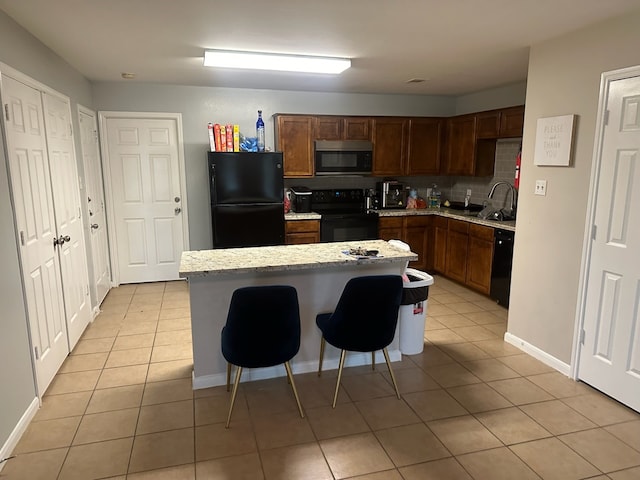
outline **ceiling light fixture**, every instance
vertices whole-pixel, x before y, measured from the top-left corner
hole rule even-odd
[[[205,50],[204,61],[204,66],[244,69],[255,69],[310,73],[339,74],[351,66],[351,60],[346,58],[276,54],[254,52],[214,50]]]

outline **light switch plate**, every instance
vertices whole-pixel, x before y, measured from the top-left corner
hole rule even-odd
[[[536,180],[535,187],[535,192],[534,190],[535,195],[546,196],[546,192],[547,182],[546,180]]]
[[[467,189],[466,192],[466,196],[471,196],[472,191],[471,189]]]

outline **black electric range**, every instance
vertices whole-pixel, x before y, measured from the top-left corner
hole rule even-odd
[[[365,207],[365,195],[363,189],[325,189],[325,190],[312,190],[312,207],[314,212],[321,214],[321,224],[320,237],[322,242],[365,240],[378,239],[378,213],[366,212]]]

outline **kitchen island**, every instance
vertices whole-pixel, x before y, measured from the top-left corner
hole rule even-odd
[[[248,286],[281,284],[294,286],[298,292],[301,322],[301,343],[299,352],[290,363],[295,374],[315,371],[319,362],[320,333],[315,323],[316,314],[333,311],[347,281],[355,276],[387,274],[401,274],[409,261],[417,260],[417,255],[400,249],[382,240],[222,249],[182,252],[179,276],[189,280],[194,369],[193,376],[193,389],[226,384],[226,362],[221,352],[220,335],[225,323],[232,293],[238,288]],[[283,366],[260,369],[247,369],[243,381],[286,375]],[[340,351],[327,344],[324,363],[326,369],[337,368]],[[353,352],[347,355],[347,367],[370,363],[370,354]],[[343,253],[356,248],[379,251],[377,256],[363,257]],[[398,342],[396,337],[388,349],[392,362],[401,359]],[[378,352],[377,362],[384,362],[381,352]]]

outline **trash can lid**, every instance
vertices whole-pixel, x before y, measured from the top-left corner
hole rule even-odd
[[[432,276],[425,272],[410,268],[405,269],[405,274],[411,279],[409,284],[405,283],[404,286],[406,288],[414,288],[424,286],[429,286],[433,284],[434,280]],[[418,279],[413,281],[412,277]]]

